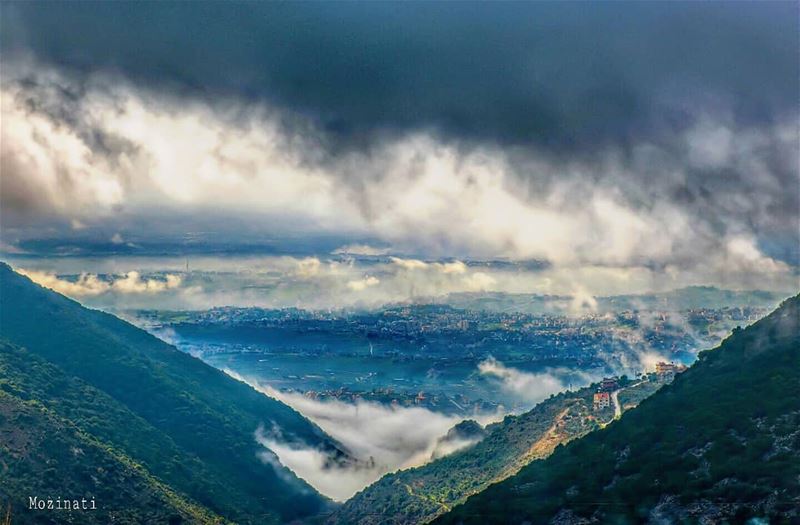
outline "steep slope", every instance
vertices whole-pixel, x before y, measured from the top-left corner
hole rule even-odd
[[[487,489],[439,519],[435,523],[706,523],[744,523],[755,517],[774,523],[800,523],[800,295],[785,301],[775,312],[746,329],[738,329],[716,349],[701,353],[697,364],[610,426],[557,449],[547,460],[531,463],[514,476]]]
[[[0,341],[0,391],[13,401],[34,403],[49,415],[59,419],[63,423],[60,428],[76,428],[80,434],[109,449],[114,449],[116,456],[134,457],[143,470],[160,473],[161,480],[175,487],[189,487],[199,479],[204,481],[195,494],[198,501],[203,500],[214,506],[226,508],[225,502],[240,496],[226,484],[219,475],[195,455],[180,448],[167,436],[109,396],[78,379],[67,375],[59,368],[22,348]],[[0,501],[12,500],[15,508],[21,509],[28,503],[25,494],[69,494],[67,490],[57,491],[58,486],[37,486],[29,483],[29,491],[11,490],[17,477],[11,474],[7,479],[9,487],[0,482]],[[34,462],[24,467],[30,480],[45,481],[45,477],[36,475],[38,464]],[[99,487],[86,484],[78,494],[96,494]],[[134,506],[125,511],[132,515],[141,516]],[[114,491],[125,492],[124,481],[121,487],[114,487]],[[102,498],[102,509],[107,510],[109,503]],[[30,431],[37,426],[32,423],[25,430]],[[5,431],[13,434],[14,428],[8,426]],[[1,445],[0,453],[10,453]],[[81,489],[80,484],[76,482],[71,486]],[[84,464],[91,465],[91,461],[85,459]],[[35,517],[23,512],[24,517]]]
[[[291,408],[262,394],[139,329],[109,314],[84,308],[76,302],[37,285],[12,271],[7,265],[0,265],[0,337],[16,346],[4,346],[5,364],[15,362],[17,396],[41,396],[45,406],[73,420],[78,427],[97,434],[111,445],[147,465],[153,475],[224,517],[243,523],[279,522],[315,513],[326,506],[328,501],[286,469],[277,470],[256,458],[262,450],[253,437],[257,427],[280,428],[284,437],[346,457],[340,446]],[[37,370],[26,370],[14,349],[22,347],[47,365],[46,369],[67,386],[63,391],[47,387],[37,380]],[[75,392],[90,387],[97,406],[75,404]],[[131,433],[118,431],[120,423],[130,426]]]
[[[610,408],[597,412],[592,410],[592,396],[595,388],[585,388],[578,391],[561,393],[541,403],[525,414],[507,417],[501,422],[488,426],[486,437],[475,445],[417,468],[401,471],[387,475],[351,498],[329,518],[328,524],[414,524],[429,521],[492,483],[507,478],[532,461],[546,457],[555,447],[585,434],[613,418],[614,410]],[[645,394],[653,391],[648,385]]]
[[[222,519],[181,497],[156,480],[128,457],[103,445],[54,414],[37,401],[25,401],[0,391],[0,505],[4,515],[8,512],[14,523],[70,523],[93,524],[122,523],[161,523],[178,524],[184,522],[202,524],[221,523]],[[78,510],[47,509],[48,499],[56,500],[53,507],[67,505],[63,500],[83,500]],[[44,501],[45,509],[29,509],[29,497]]]

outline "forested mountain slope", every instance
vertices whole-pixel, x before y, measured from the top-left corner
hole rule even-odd
[[[756,517],[772,523],[800,523],[800,295],[785,301],[775,312],[747,328],[738,329],[716,349],[703,352],[694,366],[610,426],[558,448],[547,460],[530,463],[516,475],[481,492],[435,521],[442,524],[601,523],[744,523]]]
[[[582,436],[614,418],[614,407],[595,411],[592,406],[592,398],[595,388],[590,387],[571,392],[563,392],[544,401],[528,412],[517,416],[508,416],[502,421],[487,427],[485,437],[475,445],[419,467],[388,474],[350,499],[329,518],[328,523],[337,525],[354,524],[364,525],[381,524],[414,524],[427,522],[495,482],[507,478],[532,461],[546,457],[559,445]],[[660,385],[645,384],[632,387],[631,404],[651,393]]]
[[[316,513],[330,503],[287,469],[277,471],[256,456],[264,450],[253,438],[257,427],[279,428],[285,438],[325,450],[346,461],[347,452],[297,412],[112,315],[82,307],[78,303],[35,284],[4,264],[0,265],[0,339],[9,342],[0,348],[1,386],[7,395],[23,401],[38,402],[51,413],[146,468],[152,475],[213,512],[241,523],[276,523]],[[7,492],[8,480],[0,486],[0,497],[15,499],[24,495]]]
[[[11,523],[74,523],[89,524],[128,523],[198,524],[221,523],[222,519],[172,491],[128,457],[98,441],[81,431],[70,422],[59,417],[36,400],[25,401],[0,390],[0,514],[12,517]],[[79,500],[82,510],[65,510],[75,500]],[[29,498],[36,498],[31,510]]]

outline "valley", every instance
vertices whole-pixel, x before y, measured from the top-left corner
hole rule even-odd
[[[763,306],[733,306],[709,307],[701,305],[690,310],[627,310],[577,316],[553,313],[530,314],[460,309],[444,305],[408,305],[368,311],[321,312],[294,309],[218,308],[206,311],[122,311],[123,316],[214,366],[282,390],[297,392],[319,399],[363,399],[387,404],[416,405],[442,412],[464,415],[480,412],[526,410],[551,393],[586,384],[610,374],[637,376],[660,360],[690,364],[698,350],[717,344],[734,326],[751,322],[769,311]],[[555,381],[542,393],[507,390],[491,373],[481,372],[481,364],[493,359],[525,374],[547,374]]]
[[[800,525],[800,0],[519,2],[0,0],[0,525]]]
[[[583,317],[469,311],[436,305],[389,307],[383,311],[326,313],[296,310],[220,309],[198,312],[126,311],[141,326],[177,345],[177,349],[106,313],[89,310],[2,267],[3,297],[15,296],[15,309],[0,309],[4,341],[0,346],[4,414],[0,430],[17,446],[5,448],[0,460],[14,482],[14,493],[44,490],[41,484],[21,471],[54,460],[28,456],[25,443],[40,442],[13,429],[21,417],[36,421],[32,429],[62,425],[55,433],[75,450],[108,446],[113,460],[134,467],[155,498],[168,498],[174,520],[255,522],[311,519],[333,525],[416,524],[451,515],[500,483],[518,478],[562,448],[611,431],[678,381],[697,352],[730,326],[762,315],[758,307],[726,307],[684,311],[630,311]],[[283,493],[283,502],[263,500],[265,514],[243,513],[230,503],[249,500],[255,493],[254,476],[262,476]],[[234,458],[249,472],[243,479],[223,466]],[[35,328],[41,321],[58,328],[58,341]],[[64,481],[83,494],[96,494],[78,480]],[[184,417],[188,413],[204,413],[207,422]],[[189,398],[174,391],[175,387],[194,392]],[[304,514],[292,514],[300,497]],[[219,446],[235,447],[220,455]]]
[[[657,362],[692,363],[698,350],[715,345],[732,327],[758,318],[766,312],[764,296],[740,294],[733,297],[717,292],[691,289],[659,298],[641,298],[637,301],[663,310],[609,310],[604,313],[573,315],[555,310],[533,313],[461,309],[442,304],[389,305],[377,310],[308,311],[299,309],[219,308],[202,311],[126,310],[124,317],[188,353],[296,409],[347,446],[366,467],[330,469],[317,454],[288,449],[277,438],[267,441],[283,463],[324,493],[342,502],[365,488],[335,514],[339,523],[355,518],[384,486],[413,485],[381,477],[401,469],[438,469],[437,462],[446,461],[436,442],[460,421],[478,420],[486,437],[508,431],[506,424],[564,396],[571,401],[558,412],[549,412],[529,436],[514,431],[504,452],[486,451],[476,438],[455,440],[446,447],[449,454],[462,454],[486,468],[485,458],[495,454],[494,466],[469,475],[474,484],[441,494],[441,488],[407,489],[411,511],[400,522],[417,512],[429,519],[488,484],[509,476],[529,462],[546,456],[558,445],[612,422],[667,382],[656,373]],[[620,388],[605,391],[606,404],[599,407],[593,396],[603,377],[622,377]],[[419,434],[410,426],[415,418],[436,422]],[[603,304],[629,307],[634,300],[608,298]],[[402,450],[395,450],[392,441],[406,442]],[[392,437],[382,432],[381,427],[394,428]],[[316,457],[311,468],[306,457]],[[327,481],[336,475],[338,484]]]

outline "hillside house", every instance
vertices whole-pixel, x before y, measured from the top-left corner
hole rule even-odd
[[[611,378],[605,378],[601,381],[600,390],[606,392],[611,392],[618,389],[618,382],[617,378],[613,377]]]
[[[593,397],[593,404],[594,410],[601,410],[610,407],[611,400],[610,399],[610,394],[607,392],[596,392]]]

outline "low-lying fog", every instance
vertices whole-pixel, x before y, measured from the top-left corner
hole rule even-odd
[[[388,472],[422,465],[437,457],[451,453],[474,443],[464,440],[440,444],[440,439],[455,425],[467,418],[437,412],[421,407],[390,406],[368,401],[347,402],[339,400],[318,401],[295,392],[283,392],[251,378],[245,378],[230,370],[224,370],[231,376],[249,384],[261,392],[287,404],[315,423],[332,437],[344,445],[359,461],[354,465],[333,465],[322,451],[311,448],[301,448],[282,439],[280,429],[257,428],[255,432],[255,439],[266,448],[260,460],[273,464],[277,460],[322,493],[338,501],[344,501]],[[531,407],[548,396],[566,389],[567,385],[554,373],[529,373],[508,367],[493,358],[479,364],[480,373],[495,379],[498,388],[525,401]],[[484,425],[500,420],[505,414],[499,411],[494,413],[477,413],[468,417]]]

